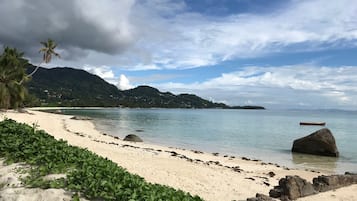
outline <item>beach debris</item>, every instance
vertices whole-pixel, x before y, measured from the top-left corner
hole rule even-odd
[[[204,162],[200,159],[195,159],[196,162]]]
[[[269,183],[265,181],[263,181],[263,184],[267,185],[265,186],[270,186],[270,183]]]
[[[92,118],[83,116],[74,116],[69,119],[76,120],[92,120]]]
[[[114,145],[118,146],[119,144],[114,142],[110,142],[108,143]]]
[[[244,178],[250,180],[255,181],[255,179],[251,177],[248,177]]]
[[[123,139],[124,141],[139,142],[143,142],[143,140],[138,136],[134,134],[130,134],[128,135]]]
[[[279,186],[275,186],[269,193],[270,197],[279,198],[282,200],[288,200],[286,199],[294,200],[298,198],[303,197],[310,195],[316,194],[317,193],[314,188],[311,182],[309,182],[302,178],[298,176],[286,176],[286,177],[279,180]]]
[[[243,157],[240,159],[244,160],[249,161],[252,160],[246,157]]]
[[[257,192],[256,197],[248,198],[247,201],[274,201],[276,200],[268,196],[263,194],[258,193]]]
[[[335,139],[330,130],[326,128],[323,128],[305,137],[294,140],[292,150],[292,152],[296,152],[310,154],[327,156],[338,157],[339,153],[336,144]]]
[[[217,153],[212,153],[212,155],[217,156],[220,154],[216,152]]]
[[[273,172],[271,171],[267,174],[271,177],[275,177],[273,176],[277,175]]]
[[[203,152],[202,151],[194,150],[190,150],[194,153],[199,154],[203,154]]]
[[[241,173],[239,172],[244,171],[238,166],[235,166],[231,167],[233,171],[237,172]]]
[[[172,155],[170,156],[178,156],[179,154],[177,152],[173,151],[166,151]]]
[[[121,146],[124,148],[127,147],[137,149],[141,148],[139,147],[125,144]]]

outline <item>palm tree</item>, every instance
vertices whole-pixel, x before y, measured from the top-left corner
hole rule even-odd
[[[28,80],[25,72],[25,68],[28,64],[27,60],[23,59],[23,53],[19,52],[14,48],[5,47],[2,55],[0,55],[0,107],[5,109],[12,108],[17,108],[23,101],[27,92],[24,86],[19,83]]]
[[[39,53],[43,52],[43,58],[40,64],[36,66],[35,70],[32,72],[27,76],[28,78],[35,74],[38,69],[42,63],[49,63],[51,61],[52,57],[52,55],[56,56],[60,58],[60,55],[56,52],[55,51],[56,46],[57,48],[57,44],[51,39],[49,39],[45,42],[40,42],[43,46],[39,51]],[[21,85],[23,81],[21,79],[20,83]]]

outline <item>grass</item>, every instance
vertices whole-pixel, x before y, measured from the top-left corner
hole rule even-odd
[[[35,127],[31,127],[25,124],[21,124],[9,119],[0,122],[0,157],[4,157],[7,164],[20,162],[24,162],[32,167],[29,171],[29,175],[23,181],[27,187],[54,188],[62,188],[75,194],[73,200],[78,200],[78,193],[88,199],[93,200],[152,201],[168,200],[177,201],[190,201],[203,200],[197,196],[193,196],[188,193],[165,186],[146,182],[142,177],[129,173],[124,169],[108,159],[99,156],[88,150],[68,145],[66,141],[53,139],[53,137],[43,131],[37,131]],[[53,180],[44,180],[43,177],[50,174],[67,174],[66,178],[62,178]]]

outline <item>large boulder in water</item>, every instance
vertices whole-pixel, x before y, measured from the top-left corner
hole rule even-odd
[[[132,134],[127,135],[123,140],[125,141],[138,142],[143,142],[143,141],[139,136]]]
[[[326,128],[323,128],[309,135],[302,138],[298,139],[293,142],[292,152],[296,152],[310,154],[328,156],[338,157],[339,153],[336,144],[335,139],[330,130]]]

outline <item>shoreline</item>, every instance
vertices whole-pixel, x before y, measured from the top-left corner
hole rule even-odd
[[[330,174],[344,174],[342,173],[353,171],[356,164],[352,162],[346,161],[340,162],[342,156],[338,158],[310,155],[309,154],[295,153],[291,152],[291,148],[282,149],[278,150],[266,149],[263,151],[257,148],[247,147],[236,147],[233,152],[229,150],[213,146],[202,146],[198,143],[193,144],[191,143],[185,144],[184,142],[178,143],[176,141],[159,139],[157,138],[145,139],[145,143],[150,144],[181,149],[193,149],[202,151],[208,153],[215,153],[217,152],[223,155],[232,155],[240,157],[248,157],[253,160],[257,159],[266,163],[272,163],[287,167],[291,169],[302,169],[310,171],[324,172]],[[144,132],[140,126],[138,133],[135,129],[130,128],[122,129],[114,131],[102,126],[102,120],[92,119],[95,129],[99,131],[123,138],[129,134],[134,134],[141,136],[140,132]],[[32,108],[30,109],[42,111],[51,110],[53,111],[50,113],[56,113],[56,110],[64,110],[68,109],[73,111],[78,110],[95,110],[108,109],[104,107],[50,107],[48,108]],[[58,112],[58,114],[71,115],[75,116],[77,115],[81,116],[81,114],[76,114],[72,112],[68,114]]]
[[[1,119],[3,119],[3,113],[7,117],[29,125],[36,124],[42,129],[52,135],[57,139],[63,139],[72,145],[82,147],[94,152],[99,155],[108,158],[126,169],[130,172],[144,177],[146,181],[153,183],[158,183],[166,185],[189,192],[194,195],[198,195],[207,200],[242,200],[250,197],[254,197],[256,193],[260,193],[267,194],[272,187],[278,184],[279,179],[285,177],[285,175],[298,175],[306,180],[310,181],[321,173],[283,167],[277,164],[267,163],[257,160],[249,160],[245,157],[225,156],[214,154],[205,153],[200,151],[175,148],[145,143],[133,143],[121,140],[113,136],[105,135],[97,130],[92,122],[87,120],[77,120],[69,119],[73,116],[48,113],[33,110],[33,108],[27,113],[20,113],[12,111],[2,112]],[[355,190],[357,185],[352,186]]]

